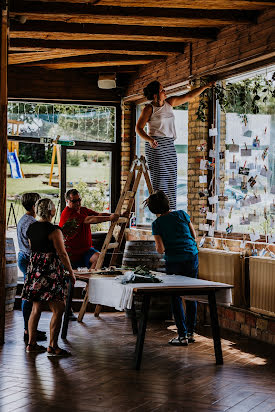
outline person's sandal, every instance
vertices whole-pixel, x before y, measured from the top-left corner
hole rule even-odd
[[[185,337],[177,336],[179,337],[171,338],[173,339],[169,340],[169,344],[176,346],[188,346],[188,341],[187,337],[183,336]]]
[[[26,352],[29,353],[43,353],[47,350],[46,347],[42,346],[43,345],[39,345],[36,343],[34,344],[28,344],[26,348]]]
[[[187,335],[188,343],[195,343],[195,340],[194,333],[188,333]]]
[[[46,332],[37,330],[36,335],[36,340],[39,341],[46,341],[47,339]],[[28,343],[29,339],[29,335],[28,333],[24,333],[24,342],[27,343]]]
[[[55,348],[51,346],[48,346],[47,351],[47,356],[52,357],[50,356],[57,357],[66,357],[71,356],[71,353],[68,351],[64,349],[62,349],[58,347]]]

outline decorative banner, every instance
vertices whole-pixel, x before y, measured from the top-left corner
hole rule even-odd
[[[218,202],[218,197],[216,194],[215,196],[209,197],[208,200],[209,204],[212,205],[217,204]]]
[[[218,131],[217,128],[212,128],[210,129],[209,130],[209,137],[217,136],[218,135]]]
[[[202,175],[204,176],[199,176],[199,182],[203,184],[206,183],[207,183],[207,175]]]

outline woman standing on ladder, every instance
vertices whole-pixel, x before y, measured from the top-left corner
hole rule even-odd
[[[152,100],[151,103],[145,106],[138,120],[136,127],[136,132],[146,141],[145,146],[145,152],[149,167],[153,188],[155,190],[163,190],[169,199],[171,210],[176,210],[177,175],[177,156],[174,143],[176,135],[173,107],[183,104],[200,95],[206,89],[212,86],[215,82],[211,82],[204,86],[195,89],[181,96],[172,96],[167,98],[164,88],[159,82],[155,80],[148,84],[143,91],[145,96],[148,100]],[[143,130],[147,122],[148,126],[148,134]]]

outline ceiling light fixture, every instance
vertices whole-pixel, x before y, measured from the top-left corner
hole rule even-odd
[[[99,74],[98,81],[98,87],[102,89],[109,89],[116,88],[116,74],[114,73],[110,73],[112,74]]]

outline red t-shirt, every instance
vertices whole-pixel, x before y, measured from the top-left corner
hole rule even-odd
[[[62,230],[64,237],[64,241],[66,249],[71,261],[75,262],[81,259],[82,255],[92,247],[92,238],[91,233],[90,224],[85,224],[84,221],[87,216],[97,216],[99,213],[85,207],[80,207],[80,213],[67,206],[62,212],[59,224]]]

